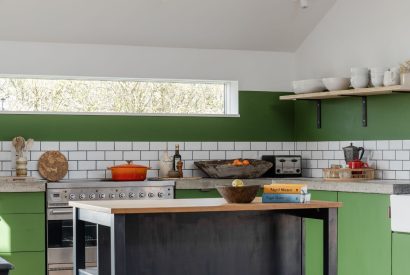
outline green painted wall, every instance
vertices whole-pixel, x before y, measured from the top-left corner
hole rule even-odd
[[[361,98],[330,99],[326,100],[322,100],[322,129],[317,129],[315,124],[316,118],[316,114],[315,101],[299,101],[295,102],[295,139],[300,141],[340,140],[365,140],[388,139],[410,139],[410,95],[404,94],[394,94],[388,95],[368,97],[368,127],[361,127]]]
[[[294,103],[279,101],[279,96],[284,93],[258,92],[241,91],[239,95],[239,102],[240,118],[181,117],[149,117],[127,116],[77,116],[55,115],[0,115],[0,140],[10,140],[17,135],[38,140],[116,140],[185,141],[242,141],[246,140],[255,141],[276,141],[293,140]]]

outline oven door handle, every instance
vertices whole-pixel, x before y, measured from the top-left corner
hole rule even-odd
[[[52,209],[51,211],[50,209],[50,214],[52,215],[67,214],[71,214],[73,213],[72,209],[68,210],[56,210]]]

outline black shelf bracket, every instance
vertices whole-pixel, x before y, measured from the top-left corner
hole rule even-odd
[[[317,100],[316,101],[316,123],[317,129],[321,129],[321,123],[322,125],[321,116],[321,100],[319,99]]]
[[[368,118],[367,115],[367,96],[362,96],[361,105],[362,103],[362,127],[367,127]]]

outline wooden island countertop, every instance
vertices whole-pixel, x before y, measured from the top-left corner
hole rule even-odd
[[[343,204],[339,202],[313,201],[306,203],[262,203],[260,197],[257,197],[252,203],[244,204],[231,204],[226,202],[223,198],[207,199],[189,199],[155,200],[126,200],[104,201],[81,201],[70,202],[69,205],[78,208],[85,209],[110,214],[137,214],[160,213],[206,212],[225,212],[248,211],[290,210],[301,209],[339,208]]]

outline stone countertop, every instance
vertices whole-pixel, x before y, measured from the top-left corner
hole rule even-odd
[[[244,179],[245,184],[258,184],[262,186],[266,184],[275,183],[298,183],[307,184],[309,190],[333,191],[348,192],[363,193],[386,194],[410,194],[410,181],[386,180],[374,180],[355,182],[349,182],[348,180],[341,182],[336,182],[326,181],[320,178],[259,178],[257,179]],[[203,178],[201,179],[188,179],[176,180],[176,189],[210,189],[215,188],[216,185],[220,185],[231,184],[232,179],[221,179]]]
[[[0,193],[15,192],[45,192],[46,190],[46,181],[44,180],[36,179],[24,181],[12,181],[5,177],[5,178],[0,177]]]

